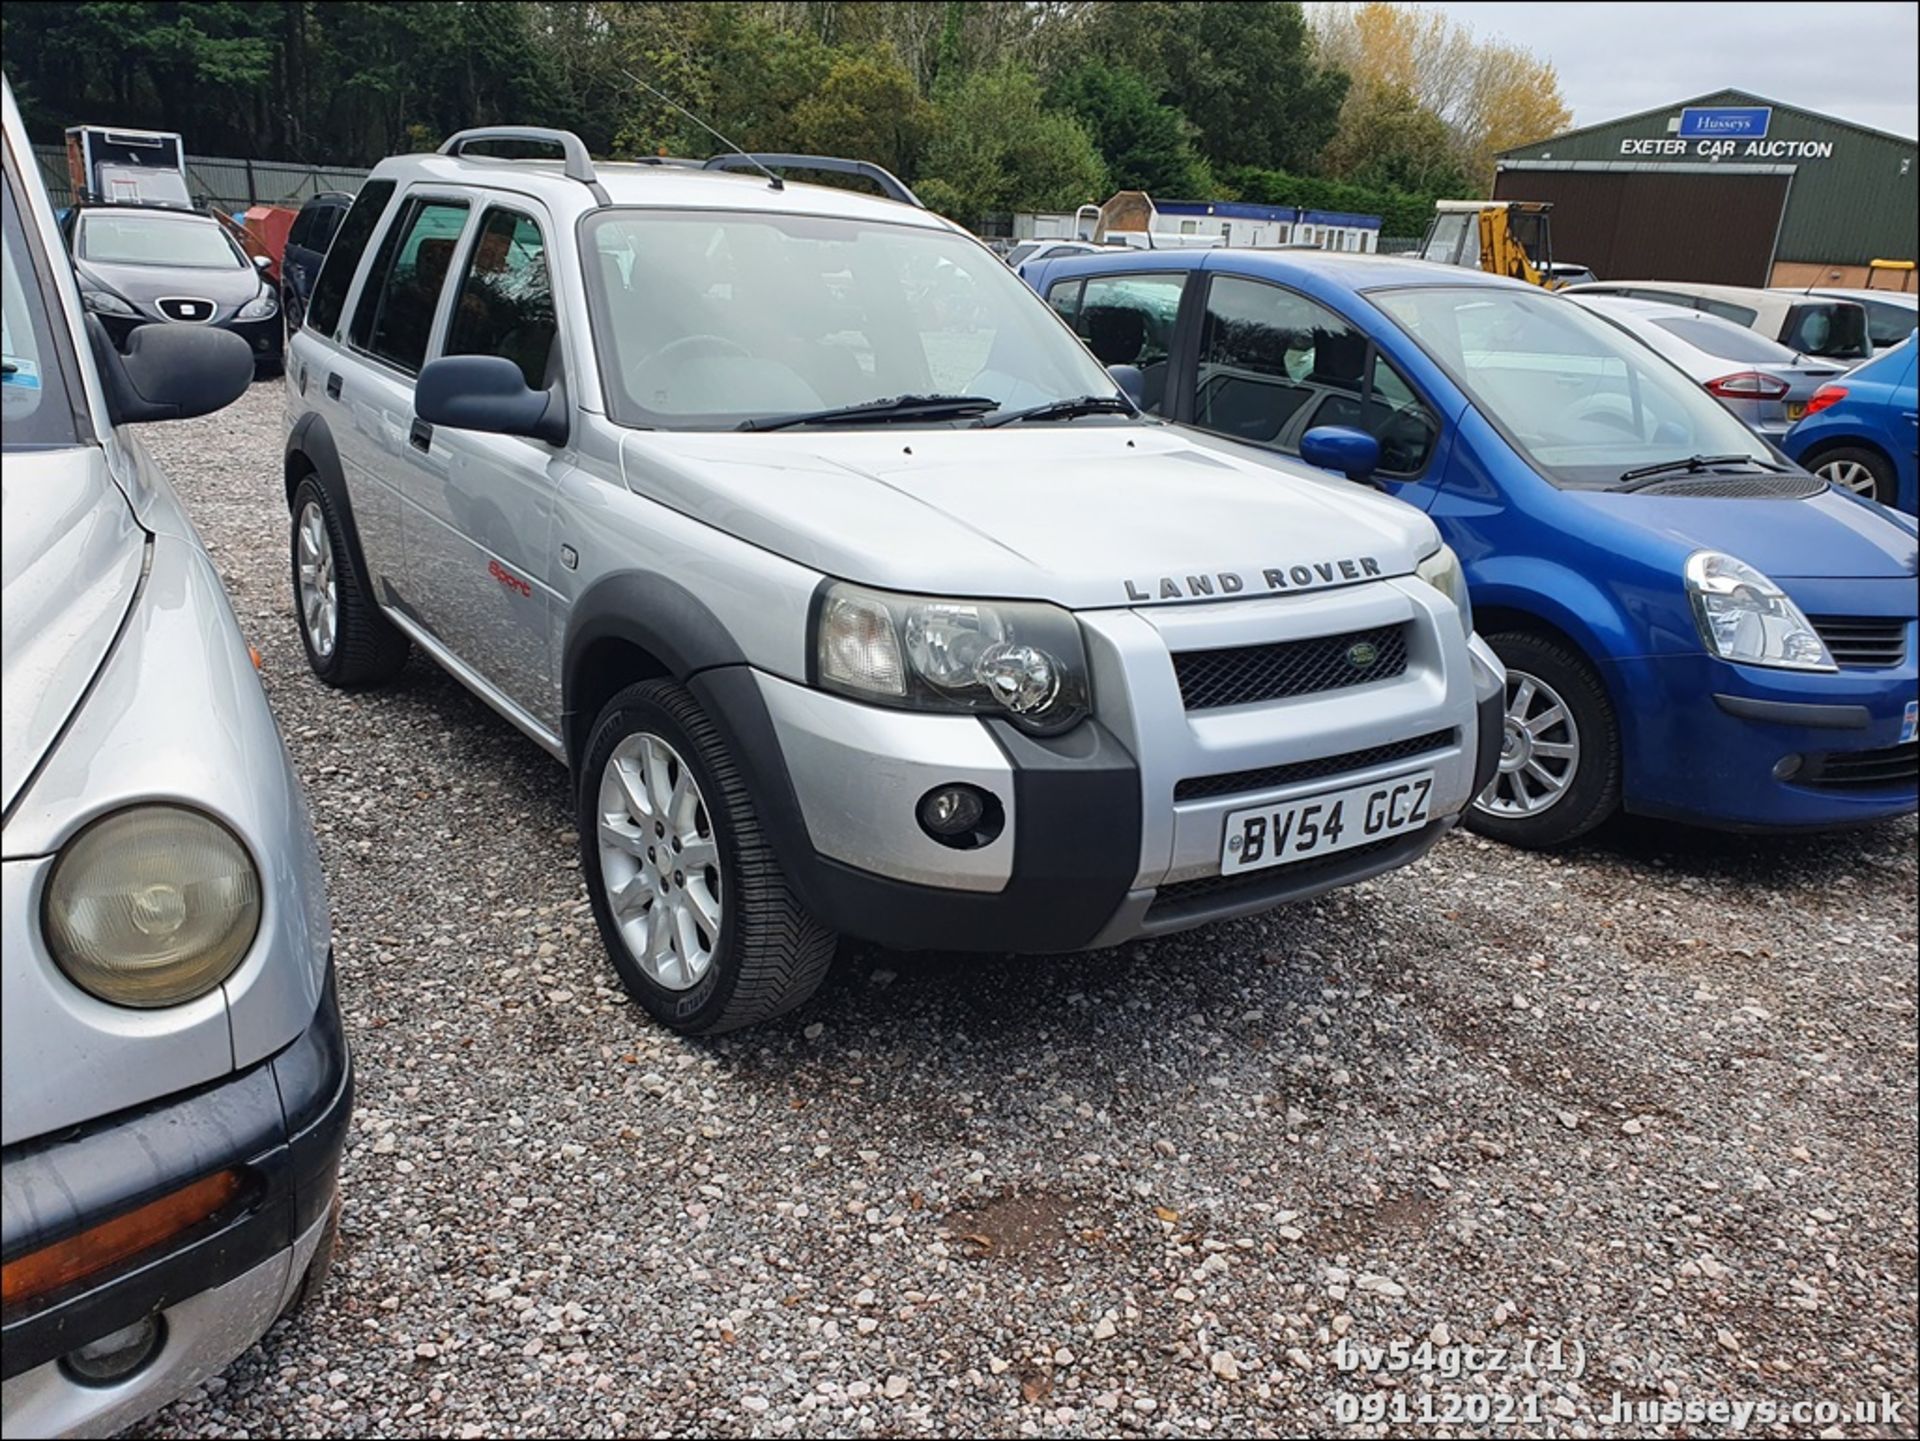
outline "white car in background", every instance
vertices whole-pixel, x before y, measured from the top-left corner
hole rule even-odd
[[[1847,301],[1860,305],[1866,313],[1869,341],[1876,356],[1902,343],[1920,324],[1920,294],[1859,288],[1811,287],[1803,291],[1780,286],[1781,293]]]
[[[1841,364],[1812,360],[1747,328],[1703,312],[1679,306],[1607,295],[1572,293],[1567,298],[1629,332],[1691,376],[1756,432],[1776,442],[1805,412],[1815,390],[1847,373]]]
[[[1750,287],[1690,282],[1629,280],[1567,286],[1561,293],[1571,295],[1610,295],[1680,306],[1736,323],[1804,355],[1852,367],[1872,357],[1865,309],[1851,300]]]

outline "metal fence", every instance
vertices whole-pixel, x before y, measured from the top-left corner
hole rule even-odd
[[[1417,252],[1423,244],[1423,237],[1383,237],[1378,240],[1377,253],[1385,255],[1397,255]]]
[[[189,193],[225,211],[239,210],[253,204],[299,205],[314,194],[324,191],[357,192],[369,172],[363,168],[299,165],[294,163],[187,155],[186,159]],[[32,146],[55,207],[68,206],[73,200],[64,145],[42,145]]]

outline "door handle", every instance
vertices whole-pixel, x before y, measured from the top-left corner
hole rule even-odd
[[[328,398],[335,400],[340,398],[342,390],[342,377],[338,372],[329,374],[326,384],[326,391]]]
[[[433,431],[432,425],[415,417],[411,423],[409,434],[409,445],[423,453],[429,452]]]

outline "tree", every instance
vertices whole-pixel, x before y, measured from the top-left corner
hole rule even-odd
[[[1161,101],[1179,107],[1197,129],[1199,152],[1216,165],[1251,165],[1296,170],[1309,170],[1335,131],[1348,83],[1344,72],[1321,64],[1300,5],[1237,0],[1191,5],[1165,0],[1101,6],[1093,16],[1089,41],[1096,56],[1137,71],[1157,87]]]
[[[1410,91],[1397,85],[1371,85],[1353,95],[1343,107],[1341,129],[1322,156],[1322,167],[1328,175],[1368,186],[1439,195],[1455,193],[1467,185],[1451,131],[1438,116],[1418,103]]]
[[[911,174],[936,118],[933,108],[919,93],[911,75],[890,48],[838,54],[818,90],[794,106],[790,126],[792,148],[808,153],[838,155],[875,161],[897,174]]]
[[[1047,90],[1047,103],[1078,118],[1100,150],[1115,188],[1141,190],[1162,197],[1206,198],[1215,193],[1211,175],[1192,149],[1187,123],[1177,110],[1158,102],[1146,80],[1134,71],[1088,60],[1057,77]]]
[[[1030,72],[1010,62],[990,71],[943,84],[936,100],[936,129],[918,174],[930,182],[921,192],[923,200],[965,224],[978,225],[987,215],[1018,210],[1067,211],[1104,198],[1109,191],[1106,168],[1087,130],[1070,115],[1046,109],[1038,79]]]
[[[1315,25],[1323,53],[1353,74],[1353,88],[1340,120],[1342,131],[1363,124],[1379,125],[1381,113],[1393,109],[1402,94],[1443,122],[1451,135],[1457,166],[1474,189],[1489,185],[1496,152],[1564,131],[1572,118],[1560,95],[1554,67],[1518,47],[1498,41],[1484,41],[1440,12],[1415,6],[1380,3],[1316,6]]]

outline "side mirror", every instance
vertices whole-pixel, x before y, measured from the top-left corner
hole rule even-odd
[[[263,255],[255,255],[250,258],[257,271],[265,272],[273,265],[270,257]]]
[[[1108,367],[1108,372],[1123,392],[1143,412],[1146,408],[1144,373],[1139,367],[1129,364],[1116,364]]]
[[[99,320],[86,317],[89,340],[113,424],[194,418],[220,410],[244,394],[254,379],[255,365],[251,346],[231,332],[200,326],[161,324],[139,325],[130,333],[125,354],[116,350]]]
[[[487,355],[445,356],[427,363],[416,380],[414,402],[416,416],[427,424],[533,438],[554,446],[564,446],[568,437],[568,421],[559,388],[538,391],[528,387],[518,365],[504,357]]]
[[[1353,428],[1340,426],[1317,426],[1306,431],[1300,445],[1301,457],[1310,465],[1344,474],[1349,480],[1360,482],[1369,480],[1380,464],[1381,454],[1380,444],[1375,437]]]

